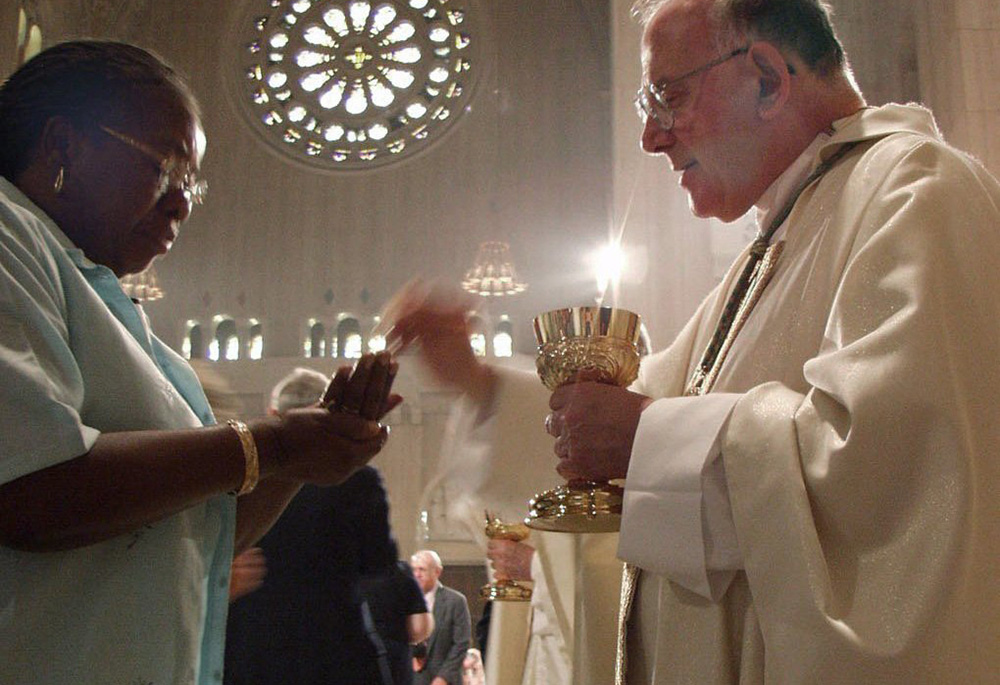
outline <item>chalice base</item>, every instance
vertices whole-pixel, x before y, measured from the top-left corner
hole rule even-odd
[[[519,602],[530,601],[532,594],[532,589],[512,580],[501,580],[483,586],[480,590],[480,597],[488,601],[515,601]]]
[[[534,529],[553,532],[582,533],[593,533],[614,532],[619,531],[624,490],[607,482],[602,483],[583,481],[560,486],[537,495],[529,504],[530,510],[524,524]]]

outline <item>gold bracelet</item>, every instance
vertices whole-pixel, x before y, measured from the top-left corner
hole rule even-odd
[[[252,433],[244,422],[237,420],[231,419],[226,422],[237,434],[241,442],[245,464],[245,472],[242,484],[238,491],[232,491],[232,494],[239,496],[252,492],[259,481],[259,461],[257,448]]]

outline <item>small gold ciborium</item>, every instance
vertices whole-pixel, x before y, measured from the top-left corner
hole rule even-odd
[[[626,387],[634,381],[638,374],[640,356],[638,345],[641,333],[641,321],[638,315],[624,309],[594,306],[585,306],[552,310],[534,318],[534,330],[539,347],[535,365],[543,383],[550,390],[575,381],[582,375],[588,380]],[[566,484],[535,496],[529,503],[530,510],[525,522],[530,527],[548,531],[582,533],[619,531],[623,497],[623,488],[608,482],[571,481]]]
[[[484,585],[480,590],[480,596],[487,601],[530,601],[532,594],[532,589],[515,580],[503,579]],[[509,540],[516,542],[524,541],[530,534],[529,528],[524,523],[505,523],[497,515],[487,511],[485,515],[486,519],[485,532],[488,538],[492,539]]]

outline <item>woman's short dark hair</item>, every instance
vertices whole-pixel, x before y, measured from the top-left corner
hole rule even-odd
[[[846,64],[845,52],[834,30],[831,19],[832,8],[823,0],[714,0],[710,16],[720,29],[722,39],[729,39],[733,33],[749,38],[768,41],[799,56],[809,68],[824,77],[844,68]],[[643,23],[647,23],[668,0],[637,0],[632,11]]]
[[[135,107],[139,98],[153,89],[164,89],[176,95],[196,119],[200,119],[200,109],[195,97],[181,76],[161,59],[150,52],[136,46],[119,42],[82,40],[57,44],[41,52],[20,67],[0,87],[0,175],[11,181],[29,165],[31,154],[50,118],[63,115],[83,128],[121,117],[118,113]]]

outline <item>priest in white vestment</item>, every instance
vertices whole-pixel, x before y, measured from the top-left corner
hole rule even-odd
[[[667,350],[645,360],[631,390],[585,382],[560,388],[548,399],[559,472],[563,477],[627,478],[619,555],[627,564],[620,683],[988,683],[1000,678],[1000,428],[994,401],[1000,374],[1000,185],[977,161],[944,143],[929,112],[916,106],[865,107],[824,6],[817,0],[669,0],[649,4],[642,47],[644,85],[636,100],[646,121],[641,144],[677,170],[695,214],[732,221],[755,205],[761,232]],[[489,385],[495,421],[540,391],[535,380],[507,378]],[[402,317],[398,336],[428,338],[426,310]]]

